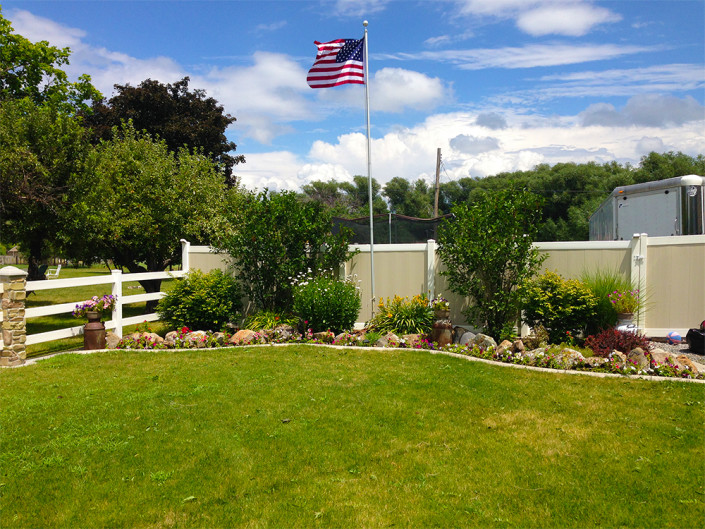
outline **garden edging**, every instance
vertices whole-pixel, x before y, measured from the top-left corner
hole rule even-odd
[[[626,375],[600,372],[556,369],[501,362],[445,351],[425,349],[412,349],[418,351],[423,351],[432,354],[440,354],[470,361],[474,361],[492,365],[550,373],[557,373],[573,375],[581,375],[603,378],[639,379],[659,382],[668,381],[688,382],[705,384],[705,379],[696,379],[673,377],[663,377],[648,375]],[[66,354],[90,354],[102,352],[122,352],[126,349],[99,349],[97,350],[86,350],[70,351],[55,353],[45,356],[33,358],[28,358],[24,364],[7,367],[16,368],[32,365],[40,361]],[[408,348],[379,347],[365,347],[345,346],[326,344],[304,344],[317,347],[324,347],[342,350],[358,349],[363,350],[388,351],[392,350],[399,351],[408,351]],[[303,345],[295,343],[272,343],[268,344],[259,344],[247,345],[241,347],[256,348],[290,346]],[[169,349],[168,352],[181,352],[194,351],[193,347],[181,349]],[[228,347],[208,348],[209,352],[220,349],[231,350],[238,348]],[[144,352],[150,350],[138,350]],[[198,352],[204,349],[197,349]]]

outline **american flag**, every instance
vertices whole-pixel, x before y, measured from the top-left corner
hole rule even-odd
[[[315,61],[308,73],[307,82],[311,88],[327,88],[348,83],[359,84],[365,84],[363,59],[364,37],[360,40],[352,39],[340,39],[324,43],[315,41],[318,51]]]

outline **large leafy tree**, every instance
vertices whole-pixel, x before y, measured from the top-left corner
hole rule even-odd
[[[39,263],[48,250],[48,241],[55,241],[60,227],[59,219],[65,207],[70,178],[80,165],[87,145],[84,130],[74,118],[48,105],[38,106],[27,98],[2,102],[0,106],[0,222],[0,239],[9,242],[17,242],[28,257],[28,279],[44,279],[39,272]]]
[[[10,23],[0,14],[0,240],[11,244],[18,243],[28,257],[28,276],[31,280],[42,279],[38,265],[45,253],[48,241],[55,239],[60,211],[64,206],[69,175],[80,165],[84,149],[83,132],[74,117],[77,112],[89,109],[88,100],[100,98],[100,93],[91,85],[89,76],[81,76],[77,82],[71,82],[61,67],[69,63],[70,48],[57,48],[44,41],[33,43],[21,35],[15,33]]]
[[[479,195],[473,202],[456,205],[453,209],[454,219],[444,221],[439,230],[438,253],[446,269],[441,273],[448,277],[451,288],[455,293],[470,298],[470,305],[464,312],[469,321],[482,328],[494,338],[508,337],[519,314],[520,298],[517,287],[534,275],[539,269],[542,259],[532,244],[540,228],[541,215],[540,198],[524,189],[511,187],[496,192]]]
[[[312,201],[319,202],[334,216],[350,218],[369,216],[369,185],[367,177],[355,175],[352,182],[338,182],[332,179],[327,182],[319,181],[314,181],[303,186],[301,198],[305,201]],[[380,194],[381,186],[376,179],[372,178],[372,192],[373,214],[379,214],[388,213],[388,207]]]
[[[387,197],[389,201],[391,211],[397,214],[420,218],[430,218],[433,214],[434,190],[430,188],[424,180],[419,179],[413,184],[407,180],[400,177],[393,178],[384,186],[383,195]]]
[[[339,266],[349,258],[347,238],[349,234],[348,230],[341,230],[337,235],[332,233],[331,213],[320,203],[315,201],[302,202],[295,193],[287,192],[275,194],[266,190],[258,194],[249,193],[235,197],[236,201],[227,208],[228,223],[233,228],[217,237],[216,246],[230,255],[245,292],[256,309],[287,311],[292,307],[293,278],[305,273],[315,277],[327,270],[337,272]]]
[[[0,9],[0,101],[28,98],[38,105],[49,104],[55,108],[70,112],[88,108],[86,101],[99,98],[100,94],[91,83],[88,75],[82,75],[77,82],[70,82],[67,75],[60,67],[69,64],[70,48],[56,48],[45,41],[34,43],[21,35],[15,33],[9,21],[3,17]]]
[[[210,159],[198,153],[193,153],[184,148],[175,153],[171,152],[164,141],[154,139],[147,133],[136,131],[129,124],[115,131],[113,139],[96,146],[87,154],[84,169],[71,179],[71,208],[62,221],[69,236],[68,247],[74,256],[94,256],[111,261],[133,273],[164,270],[169,266],[180,261],[180,239],[185,238],[194,242],[206,240],[218,222],[224,204],[225,184]],[[159,292],[160,280],[140,282],[147,292]]]
[[[207,97],[206,92],[199,89],[189,90],[189,76],[173,84],[163,84],[155,80],[147,79],[137,86],[115,85],[117,93],[109,99],[95,102],[91,114],[86,116],[84,123],[91,128],[94,141],[106,140],[112,137],[114,127],[119,126],[122,121],[131,120],[136,130],[144,130],[164,141],[173,153],[184,147],[200,150],[218,165],[228,183],[236,183],[231,171],[235,165],[245,161],[244,156],[231,154],[237,145],[226,138],[225,129],[237,119],[224,112],[224,108],[213,97]]]

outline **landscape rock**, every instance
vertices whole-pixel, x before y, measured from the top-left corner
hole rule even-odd
[[[497,346],[496,351],[499,355],[500,354],[506,351],[513,351],[512,346],[513,348],[513,343],[507,340],[504,340]]]
[[[412,347],[419,343],[421,340],[421,336],[418,334],[407,334],[402,336],[402,340],[404,341],[406,345]]]
[[[320,331],[322,332],[317,332],[313,334],[313,338],[321,342],[326,343],[333,343],[335,336],[331,331]]]
[[[695,364],[691,359],[684,355],[680,355],[676,357],[676,362],[683,368],[687,367],[691,369],[695,375],[699,374],[700,372]]]
[[[482,349],[496,348],[497,344],[495,340],[491,337],[482,333],[478,333],[472,341],[472,346],[476,345]]]
[[[585,359],[583,355],[578,351],[568,348],[563,348],[557,356],[558,360],[562,367],[566,369],[570,369],[578,365],[585,363]]]
[[[522,356],[529,359],[532,363],[536,361],[537,357],[545,355],[546,348],[544,347],[540,347],[538,348],[523,352]]]
[[[659,364],[664,364],[668,362],[674,364],[675,362],[676,355],[658,348],[652,350],[650,354],[653,361]]]
[[[472,343],[476,336],[475,334],[469,331],[465,331],[460,337],[458,343],[461,345],[467,345]]]
[[[206,344],[205,344],[207,336],[206,332],[202,331],[194,331],[186,335],[186,340],[197,348],[204,348]]]
[[[225,334],[222,332],[216,332],[211,335],[211,338],[219,345],[224,345],[225,343]]]
[[[592,356],[594,357],[589,357],[585,358],[585,363],[591,367],[595,368],[596,367],[600,367],[607,363],[608,359],[600,357]]]
[[[635,367],[640,371],[646,371],[650,366],[650,361],[645,351],[641,347],[637,347],[628,353],[627,357],[630,361],[634,363]]]
[[[513,352],[517,352],[521,353],[525,351],[526,349],[525,345],[521,339],[516,339],[512,344],[512,348]]]
[[[106,336],[106,348],[109,349],[115,349],[120,341],[121,341],[121,339],[118,335],[111,331],[107,331]]]
[[[165,344],[169,346],[174,346],[177,338],[178,338],[179,334],[177,331],[169,331],[165,336],[164,341],[165,339]]]
[[[292,326],[284,324],[280,324],[274,328],[274,337],[279,341],[286,341],[290,340],[296,330]]]
[[[613,350],[613,351],[610,355],[610,357],[615,363],[619,368],[623,368],[626,364],[627,360],[627,358],[625,354],[619,351],[615,350]]]
[[[459,326],[455,326],[453,329],[453,343],[457,344],[459,343],[462,336],[466,331],[464,327]]]
[[[230,344],[239,345],[249,344],[253,342],[255,338],[256,333],[253,331],[248,329],[244,329],[239,331],[232,336],[229,341]]]
[[[390,332],[385,335],[381,337],[375,342],[375,346],[380,347],[386,347],[394,345],[395,346],[400,343],[398,336],[391,332]]]

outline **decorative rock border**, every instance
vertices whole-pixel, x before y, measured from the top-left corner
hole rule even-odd
[[[490,365],[548,373],[589,376],[603,378],[638,379],[659,382],[684,382],[705,384],[705,379],[696,379],[673,377],[664,377],[648,375],[626,375],[591,371],[565,370],[532,366],[495,361],[462,354],[439,350],[408,348],[380,347],[371,346],[362,347],[343,345],[301,343],[269,343],[267,344],[254,344],[235,347],[221,347],[205,349],[209,351],[222,350],[235,350],[246,347],[251,348],[284,347],[302,345],[308,345],[316,347],[324,347],[341,350],[347,350],[354,349],[358,350],[389,351],[421,351],[436,355],[444,355],[473,362],[478,362]],[[66,354],[90,354],[104,352],[122,352],[126,349],[104,349],[100,350],[83,350],[62,352],[40,357],[27,359],[23,364],[19,364],[13,367],[27,366],[35,364],[40,361]],[[149,352],[187,352],[192,351],[204,352],[202,348],[185,348],[181,349],[134,349],[130,351]]]

